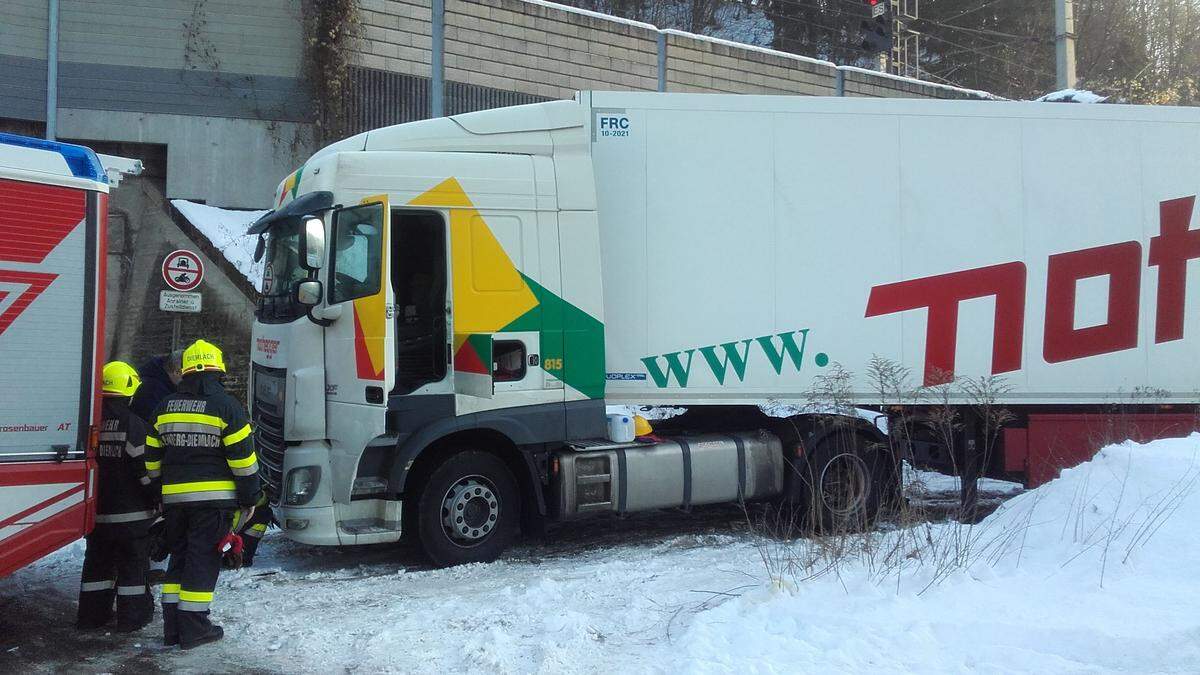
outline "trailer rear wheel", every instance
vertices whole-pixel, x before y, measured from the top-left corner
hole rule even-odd
[[[468,563],[493,561],[509,546],[515,537],[520,516],[519,493],[515,479],[503,461],[494,455],[476,450],[464,450],[448,457],[429,475],[418,500],[416,518],[419,538],[426,554],[435,565],[442,567]]]

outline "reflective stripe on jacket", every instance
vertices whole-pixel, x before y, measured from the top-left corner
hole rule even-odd
[[[250,425],[242,406],[225,392],[215,373],[196,373],[185,376],[178,392],[166,398],[156,411],[152,424],[153,430],[147,438],[146,469],[152,475],[161,475],[163,504],[167,506],[178,505],[233,506],[253,504],[259,491],[258,466]]]

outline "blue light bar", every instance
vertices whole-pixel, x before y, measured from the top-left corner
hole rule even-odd
[[[73,176],[107,184],[108,180],[106,173],[96,154],[89,148],[82,146],[0,132],[0,144],[12,145],[55,152],[63,157]]]

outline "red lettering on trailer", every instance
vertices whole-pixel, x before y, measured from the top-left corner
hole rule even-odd
[[[1149,265],[1158,267],[1156,330],[1155,343],[1161,343],[1182,339],[1184,334],[1184,315],[1186,291],[1187,261],[1200,258],[1200,230],[1189,230],[1190,222],[1195,200],[1194,196],[1160,202],[1160,235],[1151,238],[1149,250]]]
[[[1135,348],[1137,344],[1140,289],[1141,246],[1136,242],[1130,241],[1049,256],[1047,276],[1047,294],[1043,349],[1043,358],[1050,364]],[[1075,329],[1077,281],[1083,279],[1108,275],[1109,281],[1106,324]]]
[[[1051,255],[1048,260],[1043,356],[1051,364],[1135,348],[1138,343],[1138,320],[1140,305],[1141,243],[1130,241]],[[945,384],[954,378],[959,301],[991,296],[996,298],[992,367],[993,375],[1021,369],[1026,277],[1024,263],[1014,262],[880,285],[870,290],[865,317],[871,317],[924,308],[928,310],[924,376],[924,385]],[[1149,265],[1158,268],[1155,343],[1183,339],[1186,289],[1186,263],[1200,257],[1200,230],[1189,229],[1196,196],[1160,202],[1160,234],[1150,240]],[[1109,277],[1106,323],[1078,329],[1074,328],[1078,280],[1103,276]]]
[[[870,317],[921,308],[928,308],[924,377],[925,386],[947,383],[952,380],[955,366],[958,311],[960,301],[991,296],[995,297],[992,370],[993,375],[1021,369],[1025,295],[1026,267],[1020,261],[872,287],[865,316]]]

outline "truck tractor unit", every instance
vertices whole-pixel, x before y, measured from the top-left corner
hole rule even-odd
[[[898,459],[1039,483],[1091,455],[1102,441],[1186,434],[1195,428],[1200,369],[1197,190],[1200,186],[1200,113],[1181,108],[1039,103],[582,92],[575,99],[498,109],[380,128],[331,144],[282,181],[272,210],[251,227],[266,267],[253,333],[251,399],[258,454],[280,524],[295,541],[327,545],[382,543],[412,533],[439,566],[495,559],[521,530],[597,514],[769,500],[792,506],[819,528],[867,524],[898,491]],[[687,411],[635,437],[607,414],[617,405],[670,406]],[[957,419],[948,435],[934,421],[947,410]]]

